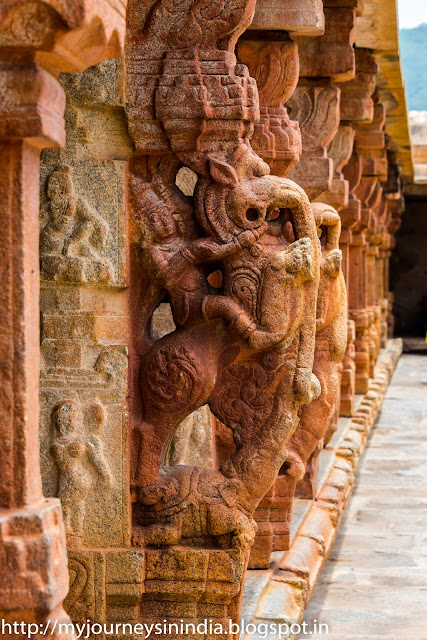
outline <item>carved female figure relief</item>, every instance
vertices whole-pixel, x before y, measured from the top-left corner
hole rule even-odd
[[[97,475],[108,490],[112,483],[112,476],[109,466],[104,457],[102,443],[99,433],[103,426],[105,420],[104,409],[100,404],[91,405],[86,412],[91,431],[83,426],[79,407],[73,400],[65,400],[57,403],[52,412],[52,424],[55,436],[52,446],[52,454],[58,468],[58,490],[57,495],[62,504],[63,515],[68,544],[72,548],[80,547],[83,542],[87,499]]]

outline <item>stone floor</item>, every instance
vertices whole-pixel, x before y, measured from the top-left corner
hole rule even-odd
[[[336,539],[304,618],[310,632],[298,638],[338,640],[427,640],[427,355],[402,355],[387,392],[384,404],[357,472],[356,483]],[[319,623],[328,624],[328,634],[317,632]]]

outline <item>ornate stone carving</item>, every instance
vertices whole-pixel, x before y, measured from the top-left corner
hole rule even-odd
[[[303,150],[299,164],[291,170],[289,176],[304,188],[311,199],[315,198],[325,191],[329,190],[333,174],[333,162],[327,155],[327,148],[337,132],[339,125],[339,117],[340,89],[332,85],[329,80],[301,80],[293,95],[287,104],[290,117],[298,121],[301,129]]]
[[[58,496],[61,501],[67,541],[70,548],[78,548],[83,544],[85,514],[87,497],[93,486],[96,474],[103,482],[104,490],[108,490],[113,481],[110,468],[104,457],[102,442],[98,434],[104,425],[105,417],[105,411],[101,404],[94,404],[85,408],[87,423],[83,426],[79,408],[73,401],[65,400],[55,405],[52,414],[54,437],[52,448],[52,453],[58,468]]]
[[[283,407],[277,414],[274,405],[274,392],[289,373],[278,350],[287,352],[296,376],[296,398],[310,399],[312,394],[310,374],[298,373],[298,337],[302,326],[304,287],[313,283],[315,254],[312,241],[307,237],[295,239],[299,223],[305,227],[307,211],[300,203],[301,191],[278,178],[266,176],[245,181],[229,187],[214,183],[204,186],[203,200],[196,198],[196,213],[201,224],[216,231],[221,243],[211,237],[187,240],[181,236],[172,216],[152,190],[135,177],[133,183],[134,217],[147,243],[143,257],[148,271],[159,286],[158,300],[168,291],[175,323],[180,330],[167,335],[151,347],[142,361],[140,386],[146,427],[139,426],[140,437],[153,456],[151,468],[140,459],[136,486],[141,486],[139,502],[146,508],[139,508],[137,522],[143,524],[157,519],[156,510],[160,512],[159,527],[140,527],[134,539],[141,544],[144,539],[149,544],[165,535],[164,513],[183,500],[177,489],[195,483],[201,498],[210,487],[237,483],[233,490],[244,514],[250,513],[262,495],[246,488],[251,482],[251,470],[245,460],[245,474],[241,475],[241,451],[236,452],[234,465],[226,473],[203,470],[198,481],[179,470],[164,471],[165,477],[145,490],[142,485],[157,475],[164,443],[179,419],[208,401],[213,412],[234,431],[240,448],[248,448],[252,433],[263,430],[280,445],[274,432],[280,418],[287,432],[292,422],[293,409]],[[241,346],[247,353],[247,363],[233,364],[233,358],[221,366],[215,350],[224,341]],[[211,293],[198,263],[208,265],[212,260],[222,270],[224,295]],[[189,337],[197,331],[201,342],[202,329],[213,353],[207,366],[198,347]],[[209,498],[220,511],[228,510],[221,497],[221,488]],[[213,329],[219,322],[226,324],[224,337],[209,336],[209,324]],[[170,527],[172,544],[180,542],[182,525]],[[257,385],[264,383],[271,389],[256,401],[254,395]],[[254,356],[260,349],[274,349],[259,360]],[[188,539],[198,535],[187,522],[186,529]],[[147,436],[148,425],[155,423],[157,433]],[[232,173],[232,166],[224,164],[214,168]],[[215,534],[216,528],[198,534],[222,536],[229,532]],[[248,376],[254,380],[254,390],[248,392]],[[290,309],[286,299],[293,295],[294,305]],[[157,500],[153,509],[147,508],[157,494]],[[238,222],[248,228],[239,232]],[[139,212],[144,212],[149,219],[145,222]],[[240,397],[243,411],[237,410]],[[241,430],[247,430],[245,443]],[[167,485],[173,486],[164,496]],[[248,521],[249,537],[253,535]]]
[[[251,74],[255,78],[259,92],[260,108],[260,122],[256,123],[252,143],[253,148],[269,165],[273,174],[285,177],[294,164],[298,162],[302,149],[301,136],[298,122],[290,120],[284,105],[290,98],[297,85],[299,76],[298,46],[285,33],[281,41],[266,41],[263,34],[251,31],[247,34],[250,40],[240,40],[238,48],[238,59],[247,65]]]
[[[116,585],[110,585],[106,558],[110,552],[125,558],[130,549],[130,506],[127,423],[129,316],[126,286],[128,244],[126,210],[126,159],[132,150],[123,105],[122,61],[113,58],[77,74],[62,73],[59,78],[66,96],[65,118],[67,137],[65,149],[43,152],[40,175],[41,250],[41,340],[40,445],[43,488],[46,496],[59,496],[63,503],[70,562],[70,591],[64,605],[72,620],[83,624],[89,619],[97,622],[126,621],[134,616],[142,584],[128,584],[128,564],[122,561],[122,575],[115,577]],[[56,182],[54,192],[63,185],[69,196],[55,202],[55,212],[69,214],[57,233],[49,228],[52,200],[48,197],[52,181]],[[72,235],[67,256],[60,254],[68,236]]]
[[[347,343],[347,300],[345,283],[341,267],[342,256],[339,248],[340,220],[338,213],[332,208],[320,203],[312,204],[315,215],[322,251],[320,270],[320,280],[317,307],[315,356],[313,370],[321,382],[322,391],[319,398],[299,410],[299,420],[296,430],[286,445],[288,456],[273,487],[262,500],[255,514],[259,529],[250,559],[250,566],[260,568],[269,566],[271,552],[288,549],[289,543],[292,504],[297,482],[303,478],[308,460],[316,450],[320,451],[318,444],[325,436],[336,411],[336,407],[340,382],[340,370]],[[311,489],[309,497],[314,497],[312,487],[316,474],[317,461],[312,457],[309,472],[311,480],[308,484]]]
[[[136,0],[128,7],[127,68],[127,111],[136,151],[130,170],[130,204],[134,243],[133,287],[139,303],[135,305],[132,369],[141,371],[132,390],[131,413],[135,455],[132,480],[134,545],[148,547],[147,557],[158,556],[165,582],[169,580],[164,568],[193,554],[192,564],[209,562],[212,553],[223,566],[216,573],[228,581],[225,565],[233,564],[233,589],[224,593],[225,617],[236,617],[240,578],[255,531],[252,512],[274,479],[284,459],[285,443],[295,426],[298,407],[319,395],[318,380],[311,374],[315,328],[315,301],[318,278],[318,245],[313,213],[303,190],[290,181],[269,175],[269,166],[251,149],[250,138],[259,113],[257,89],[244,64],[236,64],[233,45],[252,17],[254,3],[241,0],[218,5],[215,14],[193,1],[168,4],[169,19],[165,19],[164,0],[152,4],[149,15]],[[164,455],[179,423],[204,403],[232,431],[237,450],[216,470],[189,466],[167,467]],[[165,298],[170,304],[176,329],[154,342],[150,332],[152,314]],[[198,174],[193,199],[186,199],[176,185],[182,166]],[[156,588],[144,600],[164,601],[156,569]],[[195,579],[184,566],[181,581]],[[209,596],[204,573],[199,588]],[[160,544],[169,548],[155,553],[151,548]],[[170,599],[181,599],[180,594],[167,590]]]
[[[47,194],[48,200],[41,212],[42,218],[48,219],[40,233],[41,275],[44,279],[68,282],[85,282],[90,281],[107,282],[112,279],[111,266],[103,257],[102,253],[108,241],[108,226],[101,216],[81,198],[75,192],[71,168],[65,165],[58,165],[47,180]]]

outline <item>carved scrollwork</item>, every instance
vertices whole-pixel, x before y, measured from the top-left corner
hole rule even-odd
[[[162,411],[177,411],[193,403],[199,392],[197,387],[198,369],[203,365],[189,350],[182,346],[176,347],[169,345],[154,351],[146,363],[142,375],[142,382],[147,397],[156,408]]]

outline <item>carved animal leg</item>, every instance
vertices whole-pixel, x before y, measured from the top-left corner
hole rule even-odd
[[[134,526],[132,533],[132,544],[135,546],[142,547],[150,545],[156,546],[161,545],[168,545],[179,544],[182,534],[181,520],[176,516],[175,518],[171,518],[169,522],[163,522],[158,524],[154,524],[142,527],[140,526]]]
[[[136,486],[142,486],[155,482],[164,455],[175,430],[182,420],[206,402],[215,384],[217,369],[217,359],[220,348],[218,344],[219,338],[217,328],[214,324],[191,330],[178,330],[155,343],[141,363],[140,385],[144,416],[139,428],[140,442],[136,475]]]
[[[255,536],[256,529],[256,525],[254,521],[250,519],[236,507],[228,507],[224,505],[215,505],[210,508],[208,516],[208,529],[210,534],[216,537],[220,546],[229,547],[230,543],[229,537],[231,536],[231,546],[234,548],[244,549],[252,544]]]

